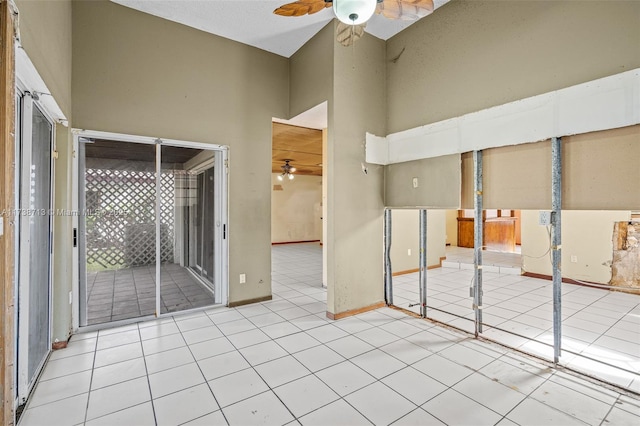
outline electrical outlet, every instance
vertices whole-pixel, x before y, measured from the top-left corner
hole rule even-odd
[[[408,249],[407,251],[407,255],[410,256],[411,256],[411,249]]]
[[[418,188],[418,178],[416,177],[415,176],[412,180],[413,189],[414,188]]]
[[[239,283],[242,284],[246,283],[246,274],[243,273],[239,275]]]
[[[571,255],[570,259],[571,263],[577,263],[578,261],[578,257],[575,255]]]
[[[547,226],[551,225],[551,218],[552,216],[550,211],[540,211],[539,214],[539,225],[543,226]]]

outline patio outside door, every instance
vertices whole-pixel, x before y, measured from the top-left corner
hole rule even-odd
[[[75,138],[78,148],[78,217],[79,327],[91,326],[167,314],[226,303],[226,278],[223,260],[226,256],[224,213],[225,177],[222,172],[226,151],[205,145],[174,141],[167,142],[146,138],[136,141],[121,135],[90,133]]]
[[[84,281],[80,287],[80,298],[83,303],[80,316],[81,325],[92,325],[146,316],[155,314],[156,248],[156,188],[155,145],[81,138],[79,145],[79,220],[80,278]]]

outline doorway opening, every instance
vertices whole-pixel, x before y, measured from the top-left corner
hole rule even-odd
[[[227,288],[226,205],[226,148],[204,144],[129,137],[118,135],[83,132],[76,137],[78,157],[77,169],[78,295],[78,327],[94,326],[197,309],[226,303]]]
[[[326,287],[326,248],[323,244],[326,237],[326,176],[323,172],[326,158],[327,118],[327,103],[325,102],[289,120],[274,119],[272,138],[272,168],[271,183],[272,187],[271,208],[272,271],[273,291],[279,285],[302,284],[313,287]],[[305,266],[294,264],[303,257]]]

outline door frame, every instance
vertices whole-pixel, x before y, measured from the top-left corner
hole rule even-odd
[[[25,403],[51,351],[52,328],[53,320],[52,310],[53,270],[54,259],[53,246],[54,231],[53,210],[55,195],[55,164],[56,122],[46,108],[27,90],[21,80],[16,78],[16,101],[20,101],[19,121],[20,129],[16,129],[16,181],[16,222],[16,234],[21,237],[16,239],[17,269],[15,274],[16,280],[15,286],[16,296],[16,328],[17,344],[15,353],[16,359],[16,396],[18,404]],[[29,195],[30,185],[25,186],[24,182],[29,182],[30,170],[23,167],[28,157],[30,163],[33,144],[31,131],[34,107],[38,109],[51,126],[51,137],[49,143],[50,158],[49,193],[48,211],[44,212],[48,217],[49,225],[49,250],[47,275],[48,279],[48,295],[47,302],[48,308],[47,353],[37,367],[32,380],[28,377],[29,355],[29,286],[30,274],[29,267],[30,253],[28,245],[23,243],[29,241],[30,231],[28,220],[23,219],[30,217],[28,211],[26,215],[19,202]]]
[[[206,195],[205,191],[206,181],[206,172],[215,166],[213,160],[205,162],[210,168],[205,168],[201,165],[188,171],[194,172],[194,177],[196,181],[196,186],[198,193],[197,198],[202,190],[202,201],[200,213],[189,213],[189,227],[188,234],[191,235],[193,230],[193,216],[197,214],[204,219],[204,212],[206,205],[205,199]],[[198,245],[196,241],[196,259],[193,266],[190,264],[192,249],[188,248],[188,253],[185,257],[188,263],[187,268],[195,277],[206,285],[211,288],[215,283],[202,274],[205,269],[202,261],[197,254],[198,252]],[[204,254],[204,226],[200,225],[200,251]],[[215,198],[217,197],[214,179],[214,208],[215,210]],[[198,187],[197,181],[202,177],[202,188]],[[215,253],[216,234],[213,237],[214,249]],[[214,258],[214,263],[213,267],[214,273],[217,266]],[[214,209],[214,222],[217,215]],[[216,229],[214,224],[214,230]]]
[[[215,253],[221,253],[214,260],[216,269],[215,292],[215,305],[228,305],[229,266],[228,186],[228,165],[229,147],[225,145],[133,135],[78,129],[72,129],[74,158],[72,166],[72,227],[77,236],[82,212],[79,212],[79,160],[78,155],[79,139],[83,137],[137,143],[156,145],[156,172],[160,173],[161,146],[167,146],[200,149],[215,151],[214,167],[217,169],[215,183],[216,198],[220,200],[215,207],[216,211],[215,242]],[[96,330],[115,323],[80,326],[80,277],[79,264],[80,260],[79,244],[75,244],[72,248],[72,260],[73,264],[72,273],[72,326],[74,333],[81,329],[86,330]],[[156,318],[164,317],[212,308],[210,307],[197,308],[178,312],[161,313],[160,307],[159,280],[156,282]],[[140,317],[116,322],[119,324],[138,322]],[[160,262],[156,258],[156,276],[160,275]],[[159,198],[156,198],[156,215],[159,214]],[[156,231],[156,245],[160,243],[160,233]],[[161,225],[156,219],[156,229]],[[156,183],[159,192],[159,179]]]

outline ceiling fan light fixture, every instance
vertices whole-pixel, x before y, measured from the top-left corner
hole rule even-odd
[[[348,25],[359,25],[369,20],[374,13],[377,5],[377,0],[333,0],[333,9],[336,16],[340,21]]]
[[[296,170],[296,168],[290,165],[289,162],[293,160],[288,159],[284,159],[285,163],[282,167],[281,165],[282,172],[281,174],[277,176],[277,177],[279,181],[283,181],[286,176],[289,180],[294,180],[294,176],[293,174]]]

